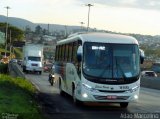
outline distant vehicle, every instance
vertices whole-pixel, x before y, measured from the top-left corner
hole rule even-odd
[[[17,64],[21,66],[22,64],[22,60],[18,59]]]
[[[126,108],[130,102],[138,100],[140,87],[140,63],[143,63],[144,53],[141,49],[140,51],[138,42],[135,38],[128,36],[115,34],[103,33],[79,33],[68,37],[68,38],[57,42],[55,57],[55,66],[54,77],[55,83],[60,90],[60,94],[66,93],[72,96],[74,104],[81,104],[78,102],[102,102],[119,103],[122,108]]]
[[[43,69],[44,72],[49,72],[51,70],[52,66],[52,64],[44,64]]]
[[[25,44],[27,45],[23,46],[23,61],[22,66],[23,64],[22,68],[23,66],[23,72],[27,72],[26,73],[30,71],[39,72],[39,74],[41,74],[43,70],[43,65],[42,67],[43,63],[43,45],[35,44]]]
[[[152,70],[158,73],[160,73],[160,62],[156,62],[152,64]]]
[[[17,59],[12,59],[11,58],[10,63],[17,63]]]
[[[153,71],[142,71],[141,73],[142,77],[157,77],[157,74]]]
[[[49,79],[48,79],[51,85],[53,85],[54,81],[55,83],[54,76],[55,68],[54,64],[53,64],[50,70],[49,75]]]

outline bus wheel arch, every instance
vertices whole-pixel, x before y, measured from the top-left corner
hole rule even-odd
[[[65,96],[65,93],[62,88],[62,82],[61,84],[62,81],[60,77],[59,78],[59,91],[61,96]]]
[[[75,84],[76,83],[72,82],[72,93],[73,103],[78,106],[82,104],[83,103],[76,98],[75,89]]]

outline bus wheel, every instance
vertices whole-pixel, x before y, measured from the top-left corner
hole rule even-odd
[[[78,106],[82,105],[81,104],[81,101],[77,100],[76,97],[75,90],[73,86],[72,93],[73,103]]]
[[[127,108],[128,104],[128,102],[124,102],[120,103],[121,108]]]
[[[60,94],[61,96],[65,96],[65,92],[62,90],[61,79],[59,79],[59,88]]]
[[[39,71],[39,75],[43,74],[42,73],[42,71]]]
[[[23,65],[23,72],[26,72],[26,69]]]

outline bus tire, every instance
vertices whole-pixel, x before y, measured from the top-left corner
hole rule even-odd
[[[120,102],[120,107],[123,108],[127,108],[128,106],[128,102],[122,102],[121,104]]]
[[[72,93],[73,103],[77,106],[83,105],[82,104],[82,102],[76,99],[75,92],[75,87],[73,83],[72,86]]]
[[[60,94],[61,96],[65,96],[65,92],[62,90],[61,79],[59,79],[59,88]]]
[[[39,71],[39,75],[43,74],[42,73],[42,71]]]
[[[23,67],[23,71],[25,74],[25,69]]]
[[[25,69],[25,73],[28,74],[29,72],[29,71]]]
[[[25,66],[23,66],[23,67],[23,71],[25,74],[26,70]]]

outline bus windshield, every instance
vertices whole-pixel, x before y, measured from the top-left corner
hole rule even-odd
[[[36,57],[30,56],[29,55],[28,60],[35,61],[41,61],[41,58],[40,57]]]
[[[118,80],[119,79],[129,79],[133,77],[138,76],[140,71],[139,62],[139,50],[138,45],[132,44],[113,44],[97,43],[86,42],[84,45],[83,70],[84,74],[85,74],[89,77],[104,79]]]

